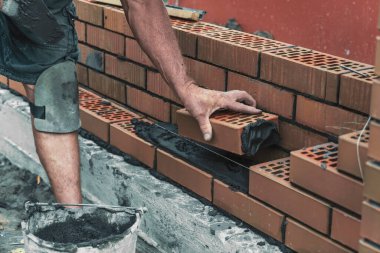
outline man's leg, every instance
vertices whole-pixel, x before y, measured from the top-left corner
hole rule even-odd
[[[82,203],[82,199],[80,181],[80,161],[79,152],[78,133],[74,132],[65,134],[59,134],[39,132],[35,128],[32,119],[32,124],[36,150],[41,162],[47,173],[57,202],[62,203]],[[34,100],[34,85],[24,85],[28,98],[32,103]]]

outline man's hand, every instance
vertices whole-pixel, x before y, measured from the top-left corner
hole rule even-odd
[[[235,90],[227,92],[223,92],[205,89],[191,83],[185,87],[179,95],[186,108],[189,112],[198,122],[205,140],[210,141],[212,137],[212,129],[209,117],[216,111],[220,109],[225,109],[250,114],[256,114],[261,113],[262,110],[256,109],[256,102],[247,92]]]

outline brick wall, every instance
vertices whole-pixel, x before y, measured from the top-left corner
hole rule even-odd
[[[137,136],[131,123],[131,118],[139,118],[148,122],[163,121],[174,123],[179,122],[180,132],[186,130],[196,137],[200,129],[183,113],[175,113],[182,108],[181,102],[169,88],[136,41],[120,9],[77,0],[78,16],[76,26],[80,42],[81,56],[78,65],[78,80],[84,89],[80,89],[82,127],[107,143],[132,156],[173,182],[179,184],[223,210],[299,252],[354,252],[364,247],[376,247],[363,240],[359,242],[361,215],[365,213],[376,214],[376,208],[369,201],[362,210],[363,192],[363,183],[356,155],[357,139],[369,113],[379,119],[377,99],[369,100],[370,93],[379,92],[378,85],[371,85],[376,76],[372,66],[281,42],[266,39],[202,22],[196,23],[172,19],[172,23],[189,72],[201,86],[222,91],[238,89],[246,91],[256,98],[259,108],[263,109],[279,126],[281,141],[279,146],[257,154],[257,163],[249,168],[249,191],[241,192],[219,178],[161,149]],[[368,159],[367,150],[373,160],[378,158],[377,138],[369,138],[369,130],[359,142],[362,164]],[[224,117],[243,117],[239,114],[220,115],[213,119],[214,128],[219,126],[218,120]],[[373,186],[364,190],[366,197],[378,193],[377,188]],[[375,120],[371,128],[371,136],[377,136],[379,127]],[[216,141],[213,145],[229,149],[223,142]],[[228,126],[220,129],[221,134],[229,132]],[[9,81],[9,87],[17,90],[18,86]],[[375,162],[373,172],[377,175],[378,166]],[[378,181],[368,180],[368,184],[377,185]],[[246,123],[253,119],[244,116]],[[242,130],[231,125],[235,132]],[[233,140],[239,141],[239,132]]]

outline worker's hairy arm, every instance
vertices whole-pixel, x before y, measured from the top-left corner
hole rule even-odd
[[[212,134],[212,130],[209,118],[211,114],[217,110],[222,108],[249,113],[257,113],[260,111],[255,108],[256,104],[255,100],[247,93],[243,91],[239,91],[221,92],[204,89],[197,86],[192,78],[188,76],[178,44],[165,8],[162,0],[121,0],[129,23],[136,38],[145,52],[160,72],[166,81],[177,94],[187,109],[197,120],[206,140],[211,139]]]

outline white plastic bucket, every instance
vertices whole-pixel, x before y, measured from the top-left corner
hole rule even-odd
[[[28,219],[22,222],[22,226],[24,238],[25,253],[54,253],[58,252],[81,253],[135,253],[136,249],[137,235],[137,231],[141,222],[141,217],[144,211],[143,209],[135,209],[119,207],[97,207],[89,206],[78,209],[70,209],[49,205],[43,206],[30,204],[27,209]],[[69,219],[78,219],[87,214],[96,217],[100,217],[107,220],[111,226],[118,226],[124,229],[118,234],[110,235],[106,237],[89,241],[77,243],[66,243],[47,241],[35,236],[39,231],[54,224],[63,223]]]

